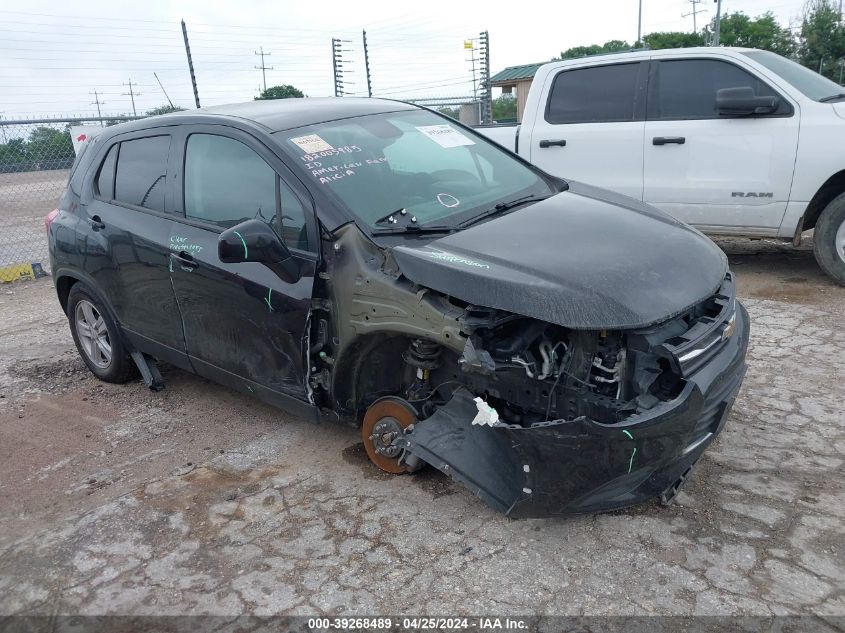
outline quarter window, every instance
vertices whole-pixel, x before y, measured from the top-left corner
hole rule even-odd
[[[114,192],[115,170],[119,145],[115,144],[109,150],[99,170],[97,181],[97,190],[100,196],[106,199],[110,200],[114,198]]]
[[[185,159],[184,182],[184,200],[186,217],[228,228],[250,219],[262,220],[272,227],[289,247],[307,250],[308,246],[305,209],[293,191],[279,178],[274,170],[255,152],[242,142],[226,137],[207,134],[193,134],[188,139]]]
[[[654,120],[705,119],[720,118],[716,106],[716,92],[722,88],[751,87],[757,96],[779,96],[776,92],[761,80],[733,64],[717,60],[700,59],[688,60],[659,61],[655,86],[651,93],[653,97],[649,105],[649,119]],[[788,114],[789,104],[782,98],[776,114]]]
[[[115,200],[121,202],[158,211],[165,211],[166,170],[170,144],[170,136],[154,136],[145,138],[123,141],[120,146],[115,182]]]
[[[561,71],[554,79],[547,107],[546,119],[548,123],[559,124],[634,121],[639,63],[630,63]]]

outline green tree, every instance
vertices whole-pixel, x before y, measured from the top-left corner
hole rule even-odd
[[[517,116],[517,99],[512,95],[502,95],[492,100],[492,115],[494,121],[499,121],[511,119],[516,120]]]
[[[153,116],[165,114],[173,112],[182,111],[186,108],[175,106],[169,105],[162,105],[153,109],[146,111],[146,115]]]
[[[741,12],[734,12],[723,16],[720,22],[720,45],[756,48],[770,51],[788,57],[793,56],[797,48],[797,42],[789,29],[781,26],[771,12],[767,12],[753,19]],[[705,29],[705,36],[708,41],[712,41],[715,22],[715,17]]]
[[[28,161],[25,143],[23,139],[19,138],[8,139],[7,144],[0,144],[0,173],[6,173],[10,171],[16,171],[15,166]]]
[[[618,52],[629,50],[633,47],[628,42],[621,40],[610,40],[601,45],[594,45],[573,47],[561,52],[560,59],[567,59],[583,57],[596,54]]]
[[[838,8],[834,7],[830,0],[811,0],[808,4],[803,17],[800,35],[800,44],[798,50],[798,60],[805,66],[841,83],[841,65],[845,56],[845,26],[839,20]]]
[[[437,108],[437,112],[454,119],[459,121],[459,108],[450,107],[444,106],[440,106],[442,107]]]
[[[700,33],[678,32],[657,32],[648,34],[643,37],[643,45],[653,50],[704,46],[706,42],[704,35]]]
[[[255,100],[275,99],[298,98],[302,98],[306,96],[302,91],[291,85],[280,85],[268,88],[261,93]]]
[[[71,138],[69,131],[43,126],[40,126],[31,131],[26,143],[26,152],[30,160],[37,161],[64,159],[75,155]]]

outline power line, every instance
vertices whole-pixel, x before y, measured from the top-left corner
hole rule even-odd
[[[170,99],[161,81],[158,77],[157,73],[153,72],[154,76],[156,79],[170,106],[172,108],[174,107],[173,103]]]

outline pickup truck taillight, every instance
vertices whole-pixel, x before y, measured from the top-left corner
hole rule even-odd
[[[55,209],[49,213],[44,220],[45,230],[49,235],[49,230],[52,223],[59,214],[59,209]]]

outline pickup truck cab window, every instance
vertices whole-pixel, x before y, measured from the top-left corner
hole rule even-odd
[[[281,145],[314,188],[327,191],[343,207],[367,227],[374,229],[382,227],[384,218],[403,209],[416,226],[436,221],[440,224],[454,225],[498,204],[526,196],[542,197],[553,193],[553,187],[532,168],[514,160],[511,156],[482,137],[431,112],[417,110],[386,113],[328,122],[283,132]]]
[[[791,114],[791,107],[787,101],[760,79],[731,63],[713,59],[681,59],[656,62],[656,69],[652,81],[648,120],[714,119],[721,118],[716,106],[717,91],[724,88],[751,87],[757,97],[767,96],[780,97],[780,103],[777,110],[769,116],[782,116]]]
[[[546,122],[553,124],[565,124],[631,121],[636,120],[636,96],[638,84],[639,63],[625,63],[562,71],[555,77],[546,107]]]
[[[123,141],[120,145],[115,181],[115,201],[161,212],[165,209],[166,170],[170,146],[170,135],[159,135]]]
[[[184,175],[184,201],[186,218],[230,228],[250,218],[265,221],[289,247],[307,251],[308,243],[304,208],[288,186],[282,182],[274,170],[253,150],[238,140],[218,135],[197,133],[190,135],[187,140]]]

